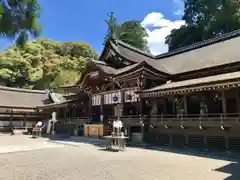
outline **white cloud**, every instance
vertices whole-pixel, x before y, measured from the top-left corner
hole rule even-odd
[[[163,14],[162,14],[159,12],[153,12],[149,14],[143,19],[143,20],[141,24],[146,29],[149,36],[147,39],[148,41],[148,45],[150,49],[151,53],[155,55],[163,53],[168,51],[168,47],[165,43],[165,38],[170,34],[173,29],[177,29],[181,27],[181,26],[185,24],[185,21],[182,20],[172,21],[164,18]]]

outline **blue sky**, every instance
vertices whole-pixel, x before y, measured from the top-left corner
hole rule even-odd
[[[103,40],[107,30],[107,26],[104,21],[107,17],[107,12],[114,12],[118,22],[122,22],[128,20],[138,20],[143,21],[145,17],[144,27],[147,28],[149,33],[155,37],[151,37],[156,50],[154,51],[160,51],[155,53],[161,53],[161,47],[157,48],[156,45],[156,31],[152,30],[153,29],[162,30],[171,23],[171,25],[181,19],[181,13],[183,9],[183,5],[180,0],[103,0],[39,0],[42,10],[40,22],[43,26],[43,30],[41,37],[63,42],[68,41],[84,41],[90,44],[100,53],[102,49]],[[0,49],[3,49],[11,45],[11,40],[0,38]],[[161,38],[159,34],[159,31],[157,36]],[[151,47],[151,38],[149,41]],[[158,43],[163,40],[160,39]]]

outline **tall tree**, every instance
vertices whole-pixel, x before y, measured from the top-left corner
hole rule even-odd
[[[184,14],[182,19],[186,21],[186,25],[177,30],[173,30],[170,35],[166,38],[166,42],[169,46],[170,51],[175,49],[217,36],[224,33],[227,33],[240,28],[240,1],[232,0],[184,0],[185,5],[185,9]]]
[[[40,8],[39,4],[37,0],[0,0],[0,35],[8,37],[14,39],[16,39],[16,44],[20,46],[23,46],[29,38],[30,37],[37,37],[41,31],[41,27],[38,23],[38,18],[40,14]]]
[[[117,39],[122,41],[132,46],[144,51],[149,51],[147,44],[147,40],[146,38],[148,35],[146,31],[141,25],[140,21],[135,21],[133,20],[124,22],[120,24],[118,24],[116,23],[116,19],[113,12],[112,14],[112,12],[108,14],[108,20],[106,20],[106,22],[108,26],[108,31],[106,36],[104,40],[104,44],[105,43],[110,39]]]
[[[11,47],[0,53],[0,84],[11,87],[31,88],[36,89],[40,89],[51,88],[58,89],[59,86],[64,84],[75,83],[84,71],[87,62],[91,59],[97,59],[98,57],[96,52],[89,44],[82,42],[76,42],[58,43],[58,42],[46,39],[38,39],[33,41],[27,42],[23,48],[19,48],[15,46]]]

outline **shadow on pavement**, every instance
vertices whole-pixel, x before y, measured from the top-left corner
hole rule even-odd
[[[231,174],[232,175],[225,179],[226,180],[240,180],[240,153],[228,152],[218,152],[211,150],[198,150],[183,148],[185,149],[180,149],[168,147],[157,146],[153,145],[145,144],[137,145],[131,144],[127,147],[134,148],[147,149],[149,150],[165,152],[179,154],[184,155],[188,155],[207,158],[219,160],[225,160],[231,162],[227,165],[213,170],[219,172]],[[63,136],[59,136],[57,137],[48,137],[50,141],[56,141],[64,143],[71,145],[70,143],[82,143],[97,146],[99,151],[109,151],[103,148],[104,146],[105,148],[105,141],[104,139],[88,137],[75,137]],[[79,147],[82,145],[80,144],[78,145],[73,145]],[[111,151],[109,152],[117,152],[115,151]]]
[[[211,150],[204,150],[186,149],[179,149],[175,148],[165,147],[155,146],[147,145],[143,147],[139,146],[135,146],[133,147],[148,149],[156,151],[167,152],[184,155],[188,155],[200,157],[208,158],[212,159],[229,161],[229,164],[226,164],[228,165],[212,170],[215,171],[229,174],[231,175],[227,178],[224,179],[227,180],[240,180],[240,153],[235,152],[218,152]]]
[[[240,180],[240,166],[239,161],[237,162],[232,162],[229,164],[220,168],[214,170],[219,172],[226,173],[230,174],[232,175],[227,178],[224,179],[227,180]]]
[[[112,152],[121,152],[119,150],[111,149],[101,148],[97,150],[99,150],[99,151]]]

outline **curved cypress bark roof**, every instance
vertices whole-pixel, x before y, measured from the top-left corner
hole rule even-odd
[[[28,108],[35,108],[36,106],[40,106],[42,105],[51,103],[48,96],[49,91],[32,90],[16,88],[12,88],[8,87],[0,86],[0,107],[14,107],[19,108],[17,107]]]
[[[68,88],[78,88],[78,86],[83,80],[87,74],[93,71],[99,70],[104,73],[108,76],[113,77],[126,73],[131,73],[132,69],[140,67],[140,65],[144,64],[155,69],[165,75],[180,75],[178,74],[193,72],[197,70],[207,70],[210,68],[217,67],[229,64],[240,63],[240,55],[239,51],[240,39],[240,29],[232,32],[225,34],[188,46],[169,52],[156,56],[133,47],[121,41],[117,40],[110,40],[105,46],[100,58],[98,58],[102,61],[97,61],[93,60],[89,65],[86,72],[82,76],[78,82],[74,85],[62,86]],[[126,61],[129,63],[124,63],[125,67],[118,69],[112,67],[107,63],[110,61],[104,61],[111,56],[113,56],[114,61]]]
[[[227,64],[233,63],[240,62],[240,55],[239,51],[240,39],[240,30],[235,31],[221,35],[215,37],[192,45],[177,49],[173,51],[165,53],[160,55],[154,56],[146,52],[137,49],[121,41],[117,40],[110,40],[105,47],[101,56],[100,55],[100,59],[103,59],[108,56],[108,53],[111,53],[111,50],[120,57],[131,62],[131,65],[137,63],[144,61],[151,65],[157,70],[161,71],[161,72],[174,75],[198,70],[210,68]]]
[[[159,86],[149,89],[143,90],[145,91],[140,92],[140,94],[149,96],[157,94],[158,95],[163,95],[166,93],[178,93],[190,91],[204,91],[211,88],[218,89],[216,88],[229,87],[239,87],[240,85],[239,81],[240,79],[240,72],[236,71],[238,72],[234,72],[210,76],[186,80],[173,82],[168,82]]]

